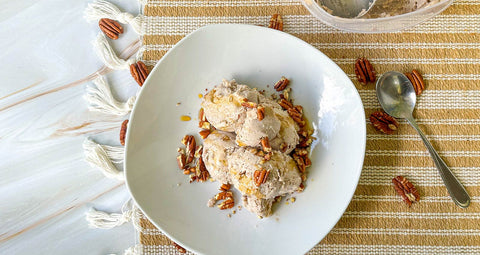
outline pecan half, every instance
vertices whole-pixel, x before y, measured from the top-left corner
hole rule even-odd
[[[405,73],[405,74],[412,84],[416,93],[416,95],[420,95],[425,89],[425,84],[423,78],[420,73],[416,70],[415,69],[410,73]]]
[[[265,108],[262,106],[258,106],[257,109],[257,118],[260,122],[261,121],[264,119],[265,115]]]
[[[301,173],[305,173],[306,170],[306,166],[304,158],[296,154],[293,154],[293,158],[295,161]]]
[[[125,146],[125,140],[127,128],[128,122],[129,120],[127,119],[123,121],[121,125],[121,128],[119,136],[121,145]]]
[[[231,187],[231,185],[229,184],[222,184],[220,188],[219,189],[219,190],[224,191],[228,191]]]
[[[257,187],[266,182],[266,180],[270,172],[269,170],[261,169],[263,170],[258,170],[254,172],[254,181]]]
[[[206,139],[211,132],[211,131],[207,129],[202,129],[204,130],[199,131],[199,135],[200,135],[202,139]]]
[[[245,102],[246,98],[244,98],[244,102],[241,103],[242,106],[248,108],[257,108],[258,105],[257,104],[253,102],[246,101]]]
[[[188,156],[187,161],[186,159],[186,164],[188,164],[192,162],[194,158],[196,149],[196,143],[195,138],[191,135],[187,135],[182,139],[182,143],[186,146],[186,153]]]
[[[280,80],[274,85],[274,89],[277,91],[281,91],[285,89],[288,85],[290,81],[286,77],[282,76]]]
[[[392,182],[396,191],[403,199],[407,204],[410,207],[413,202],[417,202],[420,200],[420,196],[418,192],[411,182],[408,181],[405,177],[401,176],[398,176],[394,178],[393,177]]]
[[[172,242],[172,243],[179,253],[186,253],[186,249],[174,242]]]
[[[378,130],[386,134],[393,134],[398,128],[399,124],[396,119],[386,113],[382,111],[376,111],[370,115],[370,120],[373,126]]]
[[[270,145],[268,137],[265,137],[261,139],[261,143],[263,151],[267,153],[271,152],[272,151],[272,147]]]
[[[375,82],[376,78],[376,74],[374,69],[370,62],[366,58],[362,57],[363,58],[358,58],[355,64],[355,71],[357,78],[359,82],[365,85],[370,82]]]
[[[234,202],[233,198],[227,198],[227,199],[223,201],[219,206],[218,204],[218,208],[220,208],[220,210],[223,210],[232,208],[234,206]]]
[[[118,39],[119,35],[123,33],[123,28],[117,21],[105,18],[103,18],[99,20],[99,26],[102,32],[108,37],[114,40]]]
[[[294,107],[293,107],[289,109],[288,108],[287,112],[294,121],[301,127],[305,126],[305,122],[302,117],[302,113],[298,112],[298,110]]]
[[[130,72],[132,76],[139,85],[142,86],[146,79],[149,73],[149,72],[146,66],[142,61],[139,61],[135,63],[130,65]]]
[[[286,110],[291,109],[289,108],[293,108],[293,104],[287,100],[283,98],[278,101],[278,102],[281,107]]]
[[[283,21],[281,17],[281,15],[277,14],[273,14],[270,20],[268,28],[276,29],[277,30],[283,31]]]
[[[181,170],[185,169],[186,167],[186,158],[185,154],[179,154],[177,157],[177,162],[180,169]]]
[[[230,191],[224,191],[219,193],[215,196],[216,201],[217,200],[223,200],[229,198],[233,198],[233,193]]]

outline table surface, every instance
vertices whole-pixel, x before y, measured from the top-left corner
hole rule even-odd
[[[57,1],[53,0],[30,0],[18,1],[0,0],[0,46],[1,50],[0,75],[0,202],[0,254],[93,254],[122,253],[127,248],[135,244],[135,233],[131,223],[110,230],[90,229],[85,219],[85,213],[91,207],[111,212],[119,212],[129,195],[124,183],[106,178],[99,170],[91,167],[84,161],[82,142],[88,135],[101,143],[119,145],[118,137],[119,127],[124,117],[114,117],[89,111],[83,96],[88,83],[73,83],[93,73],[103,65],[93,51],[91,42],[96,36],[99,30],[96,24],[88,24],[82,16],[88,0]],[[116,71],[107,75],[116,92],[117,99],[124,100],[135,93],[138,88],[127,72]],[[118,52],[139,38],[133,31],[127,28],[126,33],[114,45]],[[134,14],[139,13],[138,1],[111,1],[124,10]]]

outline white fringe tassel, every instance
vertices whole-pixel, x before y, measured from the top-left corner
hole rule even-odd
[[[89,104],[88,106],[89,110],[101,112],[114,115],[121,116],[128,114],[132,109],[136,99],[136,95],[131,97],[124,103],[117,101],[113,96],[109,85],[105,79],[101,76],[100,76],[94,80],[95,87],[87,86],[87,92],[85,98]]]
[[[143,245],[136,245],[134,246],[129,248],[125,250],[123,255],[139,255],[144,254],[143,251]]]
[[[123,171],[118,170],[113,163],[119,163],[123,162],[124,154],[124,147],[117,147],[97,144],[88,138],[84,141],[83,145],[86,161],[92,166],[100,168],[100,169],[104,175],[110,178],[114,178],[122,181],[126,180]]]
[[[92,208],[86,213],[86,219],[89,223],[89,227],[94,228],[106,229],[110,229],[121,225],[127,222],[132,221],[136,210],[130,198],[122,207],[122,213],[107,213],[102,211],[98,211]]]
[[[103,61],[106,66],[112,69],[117,70],[122,70],[129,69],[130,65],[134,63],[135,59],[126,60],[119,58],[113,49],[108,42],[105,35],[103,33],[99,33],[95,41],[93,41],[93,45],[96,52],[99,57]]]
[[[111,3],[107,1],[101,0],[95,0],[94,2],[89,4],[85,10],[84,15],[85,19],[90,22],[96,22],[101,19],[104,18],[112,19],[124,24],[130,24],[136,33],[140,34],[144,34],[143,26],[144,16],[140,14],[136,17],[129,13],[125,12],[121,12],[118,7]]]

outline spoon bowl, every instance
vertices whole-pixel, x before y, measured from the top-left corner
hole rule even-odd
[[[412,115],[416,101],[416,94],[412,84],[408,78],[402,73],[394,71],[389,71],[382,75],[378,80],[376,84],[376,91],[378,99],[385,112],[394,117],[406,119],[411,126],[418,132],[423,142],[427,148],[439,172],[450,195],[455,203],[460,207],[465,208],[469,206],[470,202],[470,197],[465,189],[446,164],[438,154],[419,127],[416,123]]]

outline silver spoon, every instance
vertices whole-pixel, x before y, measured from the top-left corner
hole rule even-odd
[[[317,0],[321,5],[326,7],[331,10],[332,15],[344,18],[357,18],[362,16],[367,13],[374,4],[376,0]]]
[[[465,189],[449,168],[441,158],[427,139],[416,123],[412,115],[416,101],[416,95],[412,84],[408,78],[402,73],[394,71],[390,71],[382,75],[378,80],[376,84],[376,91],[379,102],[386,113],[396,118],[405,118],[409,123],[419,134],[421,138],[431,155],[449,193],[455,203],[462,208],[468,207],[470,203],[470,197]]]

